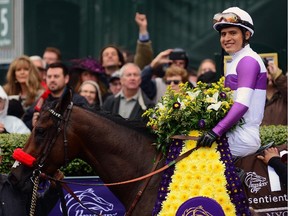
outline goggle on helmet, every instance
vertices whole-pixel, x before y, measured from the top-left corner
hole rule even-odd
[[[231,10],[228,9],[220,13],[215,14],[213,18],[213,28],[218,31],[220,31],[223,26],[229,25],[236,26],[240,26],[246,29],[251,32],[251,37],[254,33],[254,29],[253,22],[249,14],[246,12],[240,9],[241,8],[233,7],[235,8],[231,8]],[[232,13],[233,9],[236,10],[236,9],[241,13],[244,18],[241,18],[240,16],[233,12]]]

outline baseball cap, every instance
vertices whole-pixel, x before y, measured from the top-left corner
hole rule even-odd
[[[115,80],[120,80],[120,71],[118,70],[114,72],[111,76],[109,80],[109,82],[113,82]]]

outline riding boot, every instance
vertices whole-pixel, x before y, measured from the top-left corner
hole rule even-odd
[[[236,163],[240,158],[241,160],[241,157],[237,156],[233,156],[232,154],[233,165],[234,163],[236,171],[236,172],[238,176],[240,179],[241,183],[243,183],[245,178],[246,174],[244,170],[240,168],[235,165]]]

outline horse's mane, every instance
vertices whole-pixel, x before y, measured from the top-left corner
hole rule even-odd
[[[138,132],[144,135],[152,138],[155,139],[156,137],[152,132],[146,125],[145,121],[137,120],[129,120],[125,119],[121,116],[117,114],[114,114],[108,111],[104,110],[99,107],[96,109],[92,109],[84,107],[78,107],[94,115],[96,114],[100,116],[110,120],[117,124],[129,128]]]

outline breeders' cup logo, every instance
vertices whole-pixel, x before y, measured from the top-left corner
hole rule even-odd
[[[88,209],[92,210],[93,211],[98,212],[102,215],[106,215],[102,212],[106,213],[112,210],[113,210],[114,206],[113,204],[108,202],[95,194],[93,188],[89,188],[83,191],[74,191],[75,194],[79,199],[85,207],[84,207],[68,193],[65,197],[67,207],[68,215],[70,216],[74,215],[76,216],[87,215],[87,213],[91,214],[91,213]],[[61,207],[61,211],[62,213],[62,209]]]
[[[245,183],[248,188],[249,188],[251,193],[257,193],[262,187],[267,186],[268,182],[267,182],[266,178],[258,175],[254,172],[248,172],[246,175],[245,179]]]
[[[214,216],[204,209],[203,206],[196,206],[198,207],[193,207],[185,210],[183,214],[181,215],[184,216],[190,216],[197,215],[201,216],[199,215],[208,216]]]

